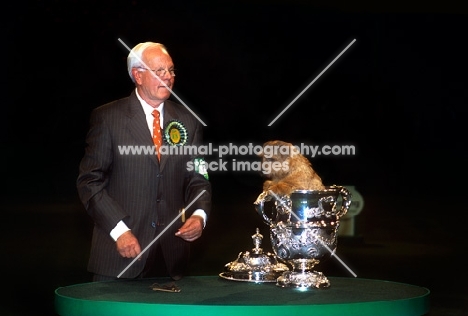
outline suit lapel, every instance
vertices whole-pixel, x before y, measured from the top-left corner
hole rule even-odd
[[[166,100],[164,106],[164,118],[163,127],[165,127],[168,123],[170,121],[178,118],[174,108],[170,103],[172,103],[170,101]],[[165,154],[167,155],[161,155],[160,167],[162,171],[163,170],[166,163],[169,158],[169,155]],[[166,141],[165,143],[164,141],[164,145],[169,146]],[[163,129],[163,138],[165,138],[164,131]]]

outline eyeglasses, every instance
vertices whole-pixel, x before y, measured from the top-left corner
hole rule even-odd
[[[160,68],[156,70],[146,68],[142,67],[136,67],[143,70],[149,70],[156,74],[159,77],[163,77],[168,73],[173,77],[175,77],[175,69],[171,68],[171,69],[164,68]]]

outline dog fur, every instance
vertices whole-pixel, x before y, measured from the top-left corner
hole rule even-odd
[[[322,190],[325,188],[320,177],[314,170],[309,160],[299,152],[297,148],[290,143],[278,140],[274,140],[264,143],[263,148],[267,146],[277,146],[278,149],[281,146],[288,146],[289,148],[288,154],[283,154],[279,152],[267,156],[272,156],[270,157],[266,157],[264,151],[260,156],[263,162],[274,162],[287,163],[288,168],[282,168],[278,170],[271,169],[271,172],[264,175],[268,178],[263,184],[263,190],[268,191],[270,190],[276,194],[281,195],[288,195],[296,190]]]

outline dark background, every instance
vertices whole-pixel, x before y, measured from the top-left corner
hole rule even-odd
[[[86,266],[92,225],[76,196],[75,182],[84,144],[90,111],[101,104],[129,95],[133,87],[126,70],[127,49],[119,42],[119,38],[131,47],[142,41],[164,42],[173,58],[178,72],[174,92],[206,123],[205,140],[217,144],[260,144],[271,139],[315,145],[352,144],[357,148],[354,156],[321,156],[310,159],[325,184],[354,185],[364,198],[365,207],[356,220],[356,243],[343,241],[338,251],[360,276],[423,285],[431,290],[431,315],[462,315],[467,312],[466,273],[462,263],[467,239],[464,231],[466,216],[465,190],[467,147],[466,136],[467,102],[467,6],[446,1],[439,3],[386,1],[378,4],[316,1],[237,1],[185,3],[181,1],[163,2],[123,1],[31,1],[4,5],[2,58],[7,72],[2,78],[3,96],[0,128],[2,189],[1,194],[4,287],[7,291],[0,312],[13,315],[53,315],[53,292],[56,287],[89,281]],[[261,190],[262,177],[257,172],[210,172],[214,188],[214,210],[204,236],[195,243],[193,274],[216,274],[241,251],[251,248],[250,235],[260,226],[265,237],[269,232],[253,210],[252,203]],[[270,123],[354,38],[355,43],[269,128]],[[324,268],[329,275],[350,276],[347,271],[335,263]]]

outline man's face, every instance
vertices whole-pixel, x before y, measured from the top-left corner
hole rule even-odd
[[[157,106],[169,98],[172,89],[174,84],[174,77],[170,72],[175,68],[171,58],[167,52],[159,48],[148,48],[144,53],[142,59],[143,61],[150,70],[146,69],[134,69],[134,75],[138,87],[138,91],[143,99],[151,105],[153,106]],[[158,77],[154,71],[162,69],[163,74]]]

